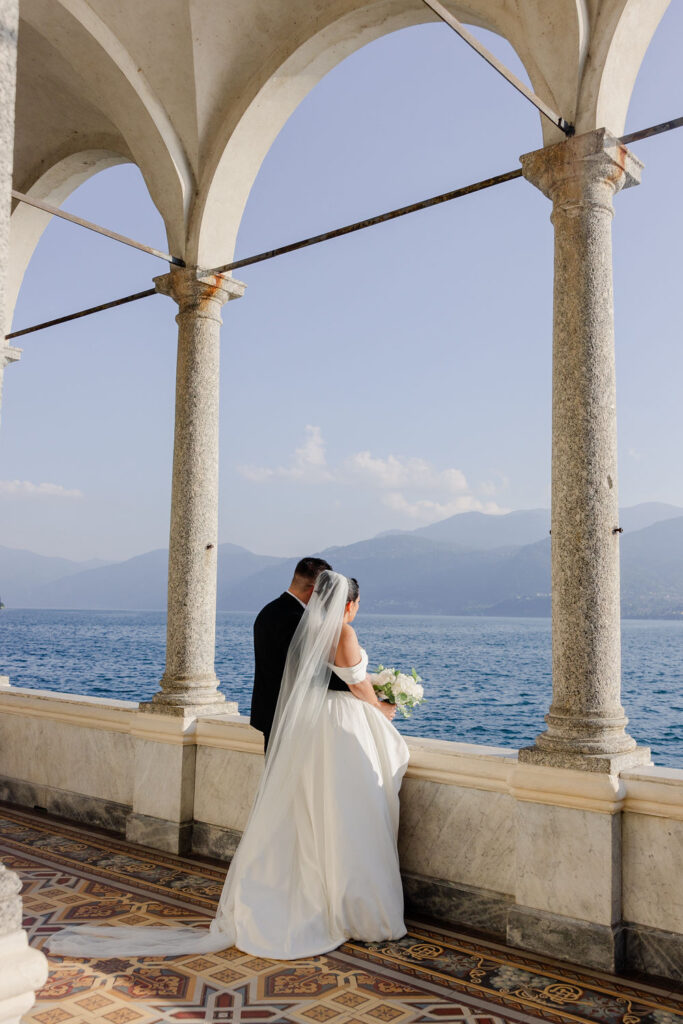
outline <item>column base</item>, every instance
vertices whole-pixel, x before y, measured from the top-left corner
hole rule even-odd
[[[512,946],[577,964],[613,973],[625,967],[625,935],[623,924],[609,925],[599,924],[522,906],[514,906],[508,911],[507,943]]]
[[[191,852],[193,821],[179,823],[134,812],[129,815],[126,825],[126,841],[170,853],[180,855],[185,855]]]
[[[632,750],[615,754],[603,753],[593,754],[567,750],[546,748],[535,745],[519,749],[518,754],[518,762],[552,767],[597,772],[613,775],[632,768],[651,764],[651,752],[649,747],[637,746]]]
[[[0,936],[0,1020],[5,1024],[21,1024],[25,1015],[35,1003],[35,992],[43,986],[48,977],[48,963],[44,953],[28,945],[26,934],[22,929]]]
[[[185,704],[177,704],[166,702],[161,697],[158,701],[155,696],[151,701],[147,701],[139,703],[139,710],[144,712],[179,717],[186,719],[222,715],[238,715],[238,705],[236,701],[219,700],[209,703]]]

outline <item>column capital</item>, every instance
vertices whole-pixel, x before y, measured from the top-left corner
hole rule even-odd
[[[173,267],[169,273],[153,279],[157,291],[174,299],[178,305],[180,314],[191,311],[200,316],[207,316],[220,321],[220,309],[226,302],[242,296],[247,285],[227,275],[206,274],[196,268],[185,268]]]
[[[23,351],[22,349],[9,344],[0,342],[0,369],[4,369],[7,365],[20,360]]]
[[[554,203],[555,211],[559,208],[568,215],[575,215],[586,207],[601,207],[612,215],[612,198],[619,190],[640,184],[643,164],[604,127],[526,154],[520,157],[524,177],[534,185]]]

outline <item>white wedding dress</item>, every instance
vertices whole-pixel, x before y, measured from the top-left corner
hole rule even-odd
[[[399,812],[399,789],[409,756],[405,741],[381,712],[347,692],[328,691],[317,731],[302,766],[301,784],[291,812],[272,832],[264,821],[264,831],[248,835],[253,852],[240,875],[234,891],[234,945],[258,956],[294,959],[330,951],[350,937],[371,942],[404,936],[402,888],[396,844]],[[361,663],[354,668],[335,668],[336,674],[349,684],[364,680],[368,661],[364,651]]]
[[[380,711],[346,691],[328,690],[347,592],[347,579],[332,572],[322,574],[332,581],[321,600],[313,596],[290,648],[263,778],[248,823],[228,873],[218,910],[210,929],[77,926],[59,932],[46,943],[52,953],[80,956],[167,955],[216,951],[234,945],[246,953],[273,959],[294,959],[326,953],[350,938],[372,942],[404,936],[402,888],[397,850],[400,786],[408,761],[408,749],[401,735]],[[363,650],[361,662],[354,667],[333,669],[348,684],[364,680],[369,659]]]

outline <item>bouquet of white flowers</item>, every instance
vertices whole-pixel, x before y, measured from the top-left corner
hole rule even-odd
[[[421,684],[421,678],[413,668],[410,675],[403,673],[398,669],[389,668],[379,665],[376,673],[370,674],[369,678],[377,695],[388,702],[396,705],[397,709],[404,718],[409,718],[413,708],[425,701],[423,688]]]

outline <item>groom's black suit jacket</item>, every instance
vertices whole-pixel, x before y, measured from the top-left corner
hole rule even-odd
[[[250,719],[251,725],[264,733],[264,747],[267,748],[289,645],[304,612],[302,604],[289,592],[285,592],[260,611],[254,623],[254,642],[255,670]],[[329,685],[329,689],[349,690],[341,679],[333,675]]]

